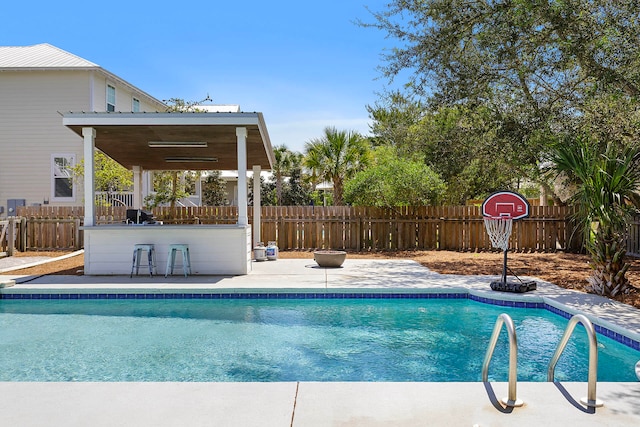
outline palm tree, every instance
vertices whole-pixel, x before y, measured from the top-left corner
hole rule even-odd
[[[555,172],[564,174],[577,189],[571,200],[577,208],[575,217],[579,225],[585,232],[585,246],[591,257],[592,275],[589,279],[588,291],[601,295],[613,297],[629,290],[629,280],[624,276],[630,265],[625,262],[626,249],[624,240],[627,224],[640,205],[640,146],[625,146],[612,142],[608,143],[604,146],[592,142],[587,138],[580,138],[575,142],[558,145],[552,156]]]
[[[274,147],[274,152],[275,162],[273,166],[273,171],[276,184],[276,204],[280,205],[282,201],[282,189],[284,176],[288,176],[296,161],[296,155],[292,152],[284,145]]]
[[[305,146],[305,167],[317,172],[320,178],[333,183],[333,193],[334,205],[343,205],[343,197],[344,182],[369,164],[369,145],[367,140],[357,132],[351,131],[339,131],[334,127],[325,127],[323,136],[309,141]]]

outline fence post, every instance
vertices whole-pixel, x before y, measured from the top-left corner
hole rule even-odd
[[[80,218],[76,218],[74,222],[75,227],[74,244],[74,249],[79,251],[80,247]]]
[[[9,217],[8,219],[7,242],[8,243],[7,248],[7,256],[14,256],[15,246],[15,235],[16,237],[15,228],[15,217]]]
[[[19,250],[23,252],[26,252],[27,248],[27,218],[25,217],[21,217],[20,224],[20,245]]]

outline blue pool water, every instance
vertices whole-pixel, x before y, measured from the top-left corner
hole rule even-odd
[[[482,361],[497,317],[503,311],[511,315],[516,326],[519,346],[518,377],[520,381],[546,381],[547,365],[567,324],[567,320],[544,309],[507,308],[484,304],[465,299],[394,300],[364,299],[325,300],[211,300],[186,299],[182,300],[0,301],[0,381],[480,381]],[[640,352],[599,335],[599,381],[635,381],[634,365],[640,358]],[[562,381],[587,381],[587,343],[585,330],[579,325],[556,369],[556,379]],[[507,334],[503,329],[489,372],[490,381],[507,381]]]

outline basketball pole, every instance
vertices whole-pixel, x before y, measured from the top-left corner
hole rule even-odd
[[[507,257],[508,249],[505,249],[504,252],[503,266],[502,277],[502,283],[505,284],[507,283]]]

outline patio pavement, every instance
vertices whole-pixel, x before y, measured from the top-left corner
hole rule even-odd
[[[312,382],[290,383],[22,383],[2,382],[0,388],[0,425],[32,426],[51,425],[82,426],[297,426],[534,426],[546,425],[615,426],[640,426],[640,383],[598,383],[598,396],[606,405],[591,412],[577,402],[586,394],[587,383],[518,383],[518,397],[525,401],[523,408],[506,409],[497,401],[507,394],[507,383],[316,383]],[[419,292],[430,291],[467,292],[491,298],[542,301],[570,312],[581,311],[611,330],[625,329],[631,338],[640,340],[640,310],[599,297],[569,290],[538,280],[538,290],[523,295],[492,292],[487,284],[499,276],[439,275],[410,260],[347,260],[342,269],[321,269],[311,260],[280,259],[276,261],[253,262],[251,273],[245,276],[137,277],[119,276],[17,276],[8,271],[0,273],[0,283],[16,285],[2,289],[1,293],[74,293],[89,292],[140,293],[173,292],[185,293],[266,291],[271,292]]]

